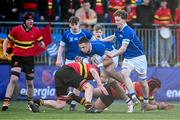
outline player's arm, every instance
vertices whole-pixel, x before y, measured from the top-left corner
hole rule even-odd
[[[100,77],[98,73],[94,68],[90,68],[90,72],[92,75],[94,79],[97,83],[97,84],[101,90],[105,95],[109,95],[107,91],[104,87],[102,83],[101,84],[101,80]]]
[[[108,56],[113,57],[120,55],[122,55],[126,50],[128,46],[128,44],[127,43],[123,43],[121,47],[116,51],[111,53],[112,52],[107,53]]]
[[[6,38],[3,42],[3,56],[4,60],[6,57],[7,59],[8,53],[6,52],[8,43],[8,38]]]
[[[109,42],[114,40],[115,36],[116,35],[111,35],[105,38],[101,39],[101,41],[105,42]]]
[[[65,46],[64,48],[65,44],[64,42],[61,42],[59,48],[58,47],[58,52],[56,62],[56,66],[61,66],[62,64],[62,54],[64,50]]]

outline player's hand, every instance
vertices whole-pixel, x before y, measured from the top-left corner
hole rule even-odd
[[[168,110],[173,108],[174,106],[164,102],[159,102],[158,105],[158,109],[161,110]]]
[[[75,58],[75,62],[82,62],[82,60],[80,56],[76,56]]]
[[[61,67],[62,65],[62,61],[60,60],[56,60],[56,66],[57,66]]]
[[[40,47],[45,48],[45,44],[42,40],[39,44]]]
[[[8,53],[7,52],[3,52],[3,59],[7,59],[8,55]]]
[[[109,94],[105,87],[103,86],[101,86],[99,87],[103,94],[107,96],[109,95]]]

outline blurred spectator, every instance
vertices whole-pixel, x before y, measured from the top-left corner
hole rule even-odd
[[[170,29],[167,25],[172,23],[172,19],[170,10],[171,9],[167,8],[167,2],[166,0],[162,0],[160,4],[160,8],[158,9],[157,10],[154,16],[154,22],[155,24],[159,24],[161,28],[160,29],[160,34],[159,38],[160,44],[160,54],[161,66],[164,67],[170,67],[169,62],[168,64],[168,60],[170,56],[172,49],[171,51],[172,41],[172,34]]]
[[[55,22],[53,21],[58,21],[60,20],[60,16],[59,12],[60,14],[59,8],[58,8],[60,3],[58,3],[58,0],[39,0],[39,4],[38,4],[40,19],[42,21],[50,21]]]
[[[81,25],[82,28],[90,29],[90,25],[95,24],[96,24],[97,20],[97,16],[95,11],[89,7],[91,7],[90,1],[89,3],[89,0],[83,0],[82,5],[82,7],[78,9],[75,13],[75,16],[79,18]]]
[[[143,0],[143,4],[140,5],[136,7],[137,21],[137,22],[141,24],[141,28],[142,27],[146,28],[151,26],[153,22],[153,16],[154,12],[150,2],[150,0]]]
[[[93,0],[91,4],[93,9],[93,11],[94,9],[97,15],[97,21],[103,23],[101,22],[105,22],[105,20],[108,15],[108,11],[107,0]]]
[[[108,8],[109,10],[110,21],[111,23],[115,23],[114,17],[113,14],[116,10],[121,10],[125,8],[125,0],[109,0]]]
[[[179,26],[176,27],[177,33],[177,65],[176,63],[175,67],[179,67],[180,65],[180,26]],[[179,2],[178,6],[175,11],[175,15],[174,20],[175,20],[175,24],[179,24],[180,25],[180,2]]]
[[[20,6],[20,1],[18,0],[1,0],[0,3],[0,10],[1,8],[0,13],[0,20],[13,21],[18,21],[19,12]]]
[[[128,14],[128,18],[127,21],[128,25],[133,26],[133,23],[137,22],[136,21],[137,16],[136,15],[136,1],[134,0],[126,0],[125,5],[125,10],[126,10]]]
[[[167,2],[167,7],[170,9],[172,17],[174,18],[175,14],[175,11],[178,6],[178,4],[180,1],[180,0],[166,0]]]
[[[75,15],[75,11],[80,8],[80,1],[78,0],[60,0],[61,12],[61,21],[64,22],[68,22],[68,21],[70,17]]]
[[[38,4],[39,0],[19,0],[20,2],[21,7],[20,8],[19,20],[23,21],[22,17],[24,13],[29,12],[27,13],[32,13],[34,15],[34,19],[37,20],[39,20],[38,11]]]

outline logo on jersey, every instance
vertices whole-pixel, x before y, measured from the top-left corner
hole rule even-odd
[[[70,37],[69,41],[72,42],[74,38],[72,37]]]

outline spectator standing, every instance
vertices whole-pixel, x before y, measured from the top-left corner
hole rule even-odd
[[[171,47],[172,45],[172,34],[170,29],[167,25],[172,23],[172,18],[171,13],[169,8],[167,8],[167,2],[166,0],[162,0],[160,4],[160,8],[156,10],[156,12],[154,16],[154,22],[155,24],[159,24],[161,28],[160,29],[159,42],[160,40],[160,56],[161,66],[164,67],[170,67],[169,63],[168,62],[170,55],[172,51]]]
[[[38,8],[38,4],[39,0],[20,0],[20,5],[21,5],[20,9],[19,20],[20,20],[24,21],[23,20],[21,16],[23,16],[23,14],[27,12],[31,12],[34,16],[35,21],[36,20],[39,20]]]
[[[133,23],[137,22],[136,21],[137,16],[136,15],[136,2],[133,0],[126,0],[125,5],[125,10],[126,10],[128,14],[128,17],[127,21],[128,25],[133,26]]]
[[[57,0],[39,0],[39,4],[38,4],[40,19],[42,21],[50,21],[54,22],[56,21],[60,21],[60,11],[58,7],[59,7],[59,4]]]
[[[61,12],[61,21],[64,22],[68,22],[68,21],[70,17],[75,15],[75,11],[80,8],[80,1],[78,0],[60,0]]]
[[[109,0],[108,8],[109,10],[110,21],[111,23],[115,23],[114,17],[113,14],[116,10],[121,10],[125,8],[125,0]]]
[[[90,1],[89,3],[89,0],[83,0],[82,5],[82,7],[78,9],[75,13],[75,16],[79,18],[80,22],[82,27],[85,28],[90,29],[90,25],[95,24],[96,24],[97,20],[97,16],[95,11],[89,7],[91,7]]]
[[[93,0],[91,4],[92,4],[92,7],[95,12],[96,12],[97,16],[97,22],[101,22],[99,23],[105,22],[105,20],[108,15],[108,8],[107,3],[108,5],[107,0]]]
[[[138,23],[142,24],[141,25],[141,27],[146,28],[151,26],[153,22],[153,16],[154,12],[152,7],[151,6],[150,0],[143,0],[143,3],[140,5],[136,7],[137,22]]]
[[[176,27],[177,33],[177,38],[176,36],[177,42],[177,64],[174,66],[176,67],[180,66],[180,26],[178,26]],[[175,20],[175,24],[176,24],[180,25],[180,1],[177,8],[176,8],[174,20]]]

